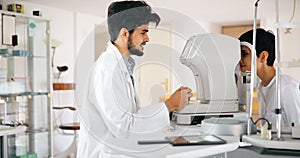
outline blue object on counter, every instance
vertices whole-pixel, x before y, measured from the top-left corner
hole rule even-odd
[[[13,56],[31,56],[33,55],[29,52],[25,50],[13,50],[13,53],[12,51]]]
[[[3,55],[8,54],[8,49],[0,49],[0,55]]]

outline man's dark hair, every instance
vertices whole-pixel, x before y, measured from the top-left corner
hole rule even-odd
[[[269,54],[267,61],[267,65],[269,66],[273,66],[275,59],[275,37],[273,33],[269,31],[265,31],[264,29],[258,28],[256,31],[256,55],[258,58],[262,51],[267,51]],[[247,42],[251,44],[253,44],[253,30],[251,30],[243,34],[239,37],[239,40],[242,42]]]
[[[125,28],[128,29],[130,34],[133,33],[134,29],[142,25],[151,23],[152,22],[156,23],[156,27],[160,22],[160,18],[157,13],[153,13],[151,8],[146,2],[142,1],[118,1],[120,2],[115,2],[111,3],[108,9],[108,18],[107,20],[110,37],[112,42],[116,40],[118,36],[121,29],[121,28]]]

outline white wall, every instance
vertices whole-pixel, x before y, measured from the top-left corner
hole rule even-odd
[[[279,31],[279,42],[281,58],[281,61],[296,61],[300,62],[300,55],[298,45],[299,45],[300,37],[300,16],[299,12],[300,6],[300,4],[297,0],[296,7],[296,11],[294,17],[291,22],[294,23],[298,24],[298,28],[291,29],[291,33],[285,33],[286,29],[284,28],[280,28]],[[261,19],[261,27],[267,30],[272,30],[276,35],[276,30],[275,26],[276,22],[276,16],[275,11],[274,9],[274,14],[268,18]],[[292,15],[292,10],[283,12],[283,8],[286,7],[285,3],[281,1],[280,0],[279,7],[279,23],[286,23],[291,19]],[[300,68],[294,67],[292,68],[285,68],[281,69],[283,73],[285,73],[293,77],[299,81],[300,81]],[[291,4],[288,5],[293,9],[292,8]]]
[[[95,60],[95,56],[96,50],[95,42],[96,32],[95,34],[96,25],[100,24],[103,20],[102,18],[97,17],[82,13],[75,13],[76,15],[76,20],[75,24],[76,30],[76,47],[76,53],[75,51],[76,58],[74,62],[75,64],[75,70],[74,79],[76,83],[76,96],[82,96],[82,92],[84,91],[85,87],[85,85],[89,71]],[[76,104],[81,105],[82,105],[82,100],[78,97],[76,97]]]

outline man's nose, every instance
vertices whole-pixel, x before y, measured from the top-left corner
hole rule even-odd
[[[149,37],[147,33],[144,38],[144,42],[149,42],[150,38],[149,40]]]

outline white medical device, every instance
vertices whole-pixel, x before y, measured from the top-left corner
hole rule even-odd
[[[197,94],[197,102],[191,103],[181,110],[174,112],[177,124],[199,124],[204,118],[213,117],[233,117],[233,112],[238,112],[237,93],[237,88],[236,86],[234,72],[240,56],[240,43],[238,39],[225,35],[214,33],[209,33],[205,34],[201,34],[190,37],[187,42],[180,57],[180,62],[192,70],[196,82]]]

